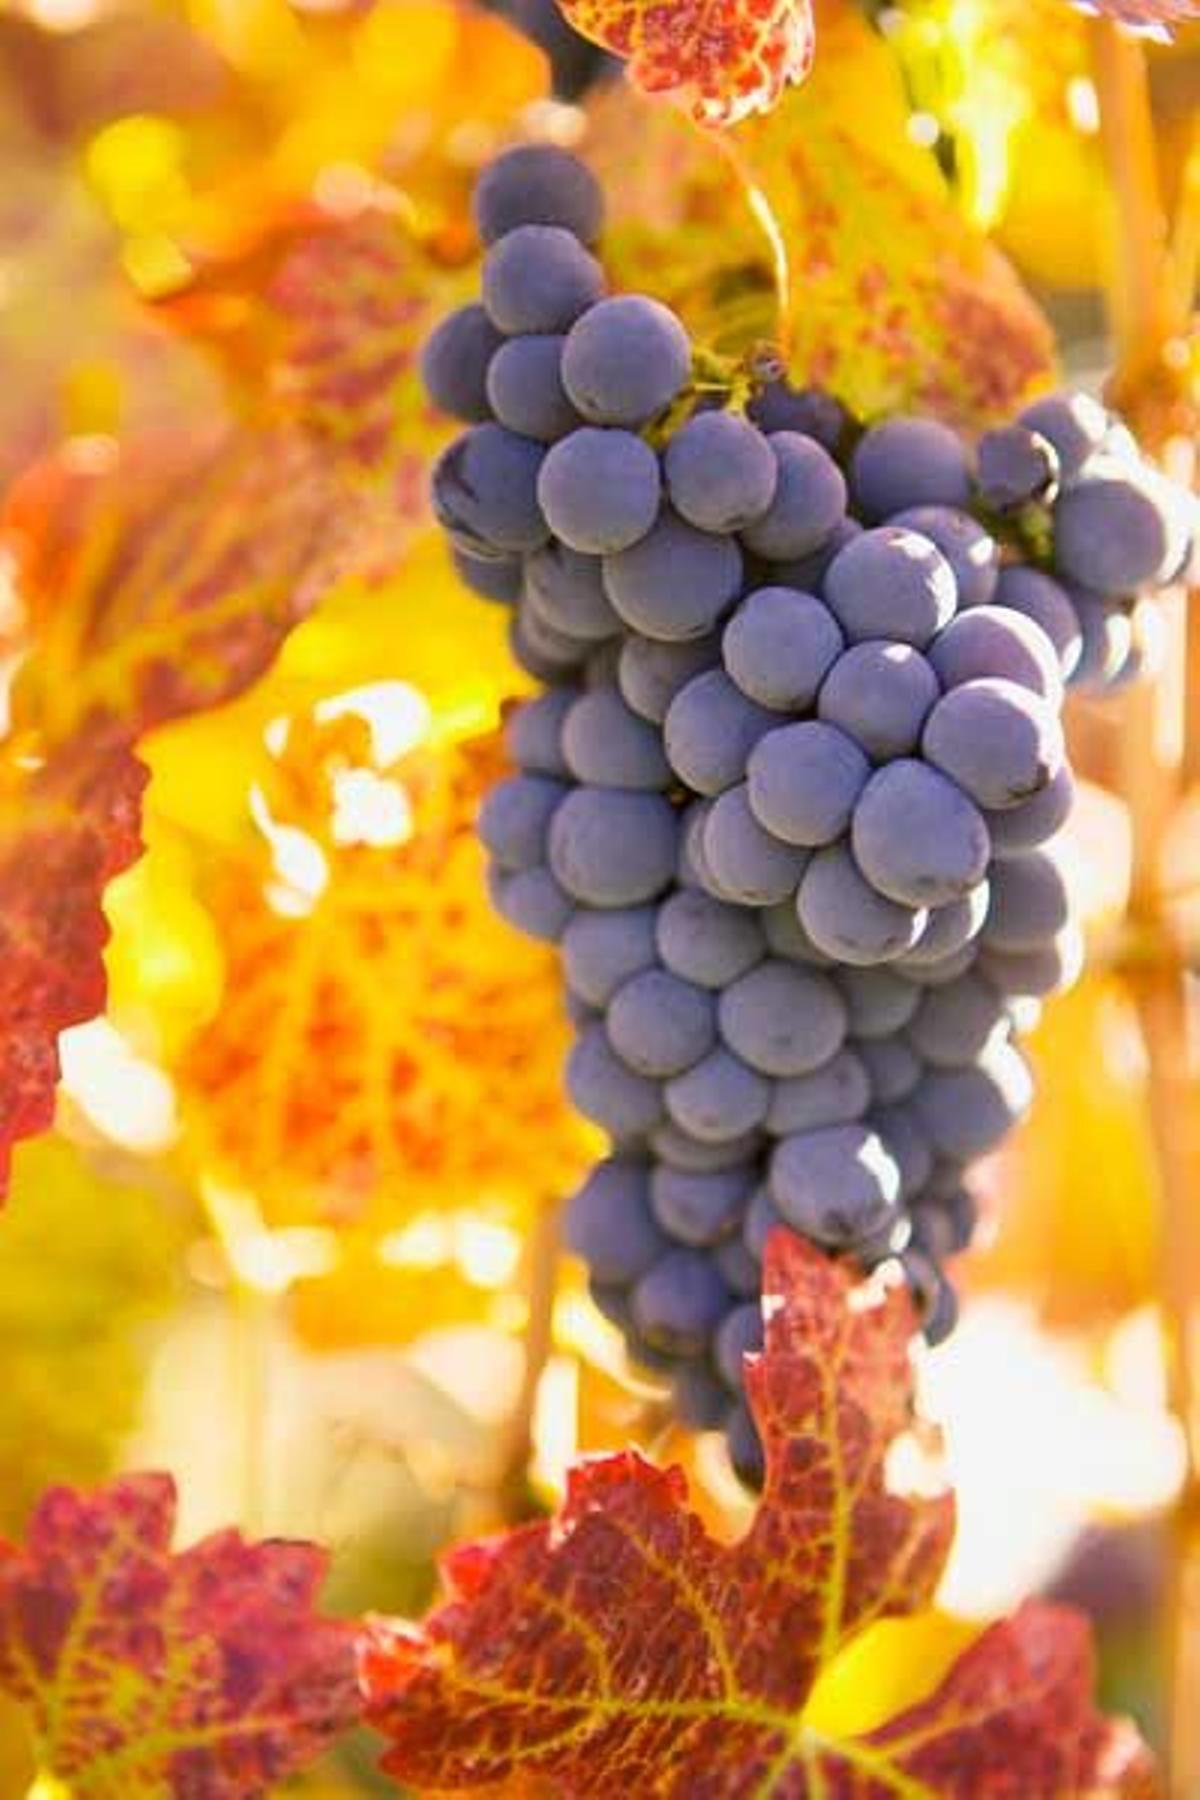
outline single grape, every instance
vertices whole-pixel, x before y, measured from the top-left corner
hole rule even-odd
[[[760,738],[777,722],[774,714],[745,697],[722,670],[712,669],[695,676],[676,695],[669,708],[663,725],[667,756],[680,778],[698,794],[714,796],[740,781],[746,773],[747,759]]]
[[[1053,645],[1064,681],[1073,679],[1080,658],[1082,641],[1079,618],[1071,598],[1061,585],[1043,572],[1023,564],[1011,564],[1002,569],[995,597],[997,605],[1024,615],[1040,628]]]
[[[768,440],[746,419],[727,412],[695,413],[672,438],[664,457],[665,481],[672,505],[681,516],[696,527],[713,532],[735,532],[749,525],[769,508],[777,485],[777,463]]]
[[[999,547],[989,532],[971,515],[955,507],[925,505],[907,508],[887,521],[890,526],[903,528],[923,536],[934,544],[949,564],[954,576],[960,607],[970,607],[989,603],[993,598],[1000,570]]]
[[[718,1002],[718,1019],[723,1040],[742,1060],[765,1075],[780,1077],[805,1075],[827,1063],[842,1045],[846,1026],[845,1005],[829,976],[772,958],[762,962],[725,988]]]
[[[887,1038],[856,1041],[853,1046],[865,1069],[874,1104],[886,1106],[900,1102],[913,1092],[922,1075],[921,1060],[901,1036]]]
[[[568,396],[580,413],[596,424],[639,427],[669,405],[690,378],[691,348],[687,333],[673,313],[658,301],[642,295],[624,295],[601,301],[584,312],[568,333],[562,357],[562,377]]]
[[[913,1094],[912,1105],[937,1154],[965,1162],[995,1148],[1025,1113],[1033,1100],[1033,1084],[1027,1063],[1014,1046],[1004,1040],[994,1045],[970,1067],[927,1071]]]
[[[673,878],[678,847],[678,823],[673,807],[660,795],[611,789],[582,788],[568,794],[554,815],[549,836],[549,861],[555,875],[567,892],[594,906],[628,907],[656,897]]]
[[[526,604],[522,604],[511,621],[508,636],[512,655],[519,665],[538,680],[550,683],[575,680],[580,673],[587,649],[586,644],[577,638],[570,638],[544,623],[538,614]]]
[[[772,1232],[783,1224],[782,1216],[771,1197],[768,1187],[764,1184],[754,1190],[747,1202],[742,1229],[742,1241],[756,1263],[761,1264],[765,1251],[766,1243]]]
[[[983,807],[998,811],[1017,804],[1044,788],[1062,766],[1064,751],[1062,727],[1056,710],[1024,687],[998,677],[970,680],[945,695],[929,716],[921,742],[926,758]]]
[[[922,1198],[911,1210],[914,1245],[939,1261],[962,1252],[970,1246],[978,1220],[978,1209],[969,1192],[960,1186],[946,1199]]]
[[[579,1111],[617,1139],[638,1138],[653,1128],[662,1118],[663,1100],[661,1084],[630,1069],[613,1050],[603,1025],[590,1025],[580,1033],[568,1056],[565,1079],[568,1093]]]
[[[529,224],[516,227],[492,244],[485,254],[480,277],[483,304],[494,325],[507,335],[562,333],[604,293],[604,277],[600,266],[572,233],[557,226]]]
[[[703,844],[704,830],[714,802],[707,799],[695,799],[688,803],[680,812],[679,850],[677,862],[677,880],[680,887],[686,889],[698,888],[716,898],[722,898],[717,882],[708,867]]]
[[[886,896],[866,879],[845,844],[837,843],[814,854],[798,890],[797,905],[800,925],[817,946],[833,960],[863,967],[895,960],[917,941],[929,916],[925,910],[900,904]]]
[[[755,1490],[762,1488],[766,1474],[766,1463],[760,1437],[752,1414],[744,1402],[738,1401],[730,1410],[726,1417],[724,1429],[731,1463],[735,1473],[744,1484]]]
[[[427,394],[435,407],[467,423],[481,423],[492,416],[487,389],[487,374],[492,357],[505,341],[480,304],[472,302],[453,311],[440,321],[423,345],[420,360],[420,375]]]
[[[1058,653],[1043,629],[1023,612],[999,604],[975,607],[954,617],[929,647],[928,657],[943,687],[949,690],[977,678],[998,677],[1019,684],[1057,707],[1062,701],[1063,684]]]
[[[917,504],[964,507],[970,500],[970,482],[965,449],[956,432],[932,419],[896,416],[870,428],[861,439],[851,459],[851,484],[860,509],[867,518],[878,521]]]
[[[1057,450],[1047,437],[1027,425],[1014,424],[982,433],[978,447],[978,488],[984,506],[1001,513],[1017,510],[1033,501],[1052,501],[1057,491],[1061,466]]]
[[[709,633],[739,590],[742,578],[742,560],[735,538],[698,530],[670,510],[664,510],[652,528],[630,547],[604,557],[604,584],[610,600],[625,624],[651,638],[672,641],[697,639]]]
[[[502,344],[493,357],[487,371],[487,395],[493,415],[507,428],[543,442],[551,442],[575,428],[581,422],[562,385],[560,368],[563,337],[559,334],[515,336]]]
[[[1029,951],[1005,952],[990,948],[981,949],[978,959],[979,972],[1006,997],[1042,999],[1068,988],[1077,980],[1083,966],[1083,942],[1081,930],[1073,923],[1051,941]]]
[[[771,1159],[769,1175],[770,1194],[784,1219],[802,1234],[829,1248],[844,1249],[886,1226],[892,1219],[900,1191],[899,1169],[878,1134],[861,1123],[824,1128],[781,1139]]]
[[[824,597],[849,642],[871,639],[898,640],[922,650],[953,616],[958,597],[951,565],[929,539],[899,526],[885,525],[862,533],[843,548],[828,567],[823,584]]]
[[[903,1028],[913,1016],[920,1002],[920,991],[903,976],[885,967],[850,967],[838,969],[835,978],[847,1009],[847,1030],[853,1037],[871,1039],[885,1037]]]
[[[526,935],[545,942],[558,942],[573,914],[574,904],[548,869],[540,867],[511,871],[495,868],[489,871],[489,894],[495,910],[509,923]]]
[[[698,1063],[716,1042],[716,1006],[710,993],[660,968],[650,968],[631,977],[614,995],[608,1007],[606,1022],[610,1042],[625,1063],[639,1074],[663,1078],[678,1074]]]
[[[982,930],[990,902],[990,883],[984,878],[959,899],[932,909],[925,927],[917,942],[900,961],[901,967],[910,974],[942,964],[976,939]]]
[[[828,609],[812,595],[779,586],[756,589],[743,599],[725,627],[721,647],[726,670],[746,697],[772,709],[803,711],[813,702],[821,683],[845,646],[841,630]]]
[[[452,544],[451,553],[455,568],[461,580],[475,593],[486,600],[511,606],[520,600],[523,583],[523,565],[520,557],[479,556]]]
[[[642,717],[656,724],[662,724],[672,700],[694,675],[719,665],[721,657],[720,639],[715,635],[682,642],[664,642],[633,633],[626,633],[620,652],[618,668],[618,683],[629,706]]]
[[[729,1304],[729,1294],[710,1257],[693,1249],[670,1249],[640,1279],[632,1295],[633,1318],[637,1328],[651,1345],[676,1355],[699,1355]]]
[[[773,1135],[784,1136],[826,1126],[855,1122],[863,1117],[870,1103],[870,1086],[864,1062],[852,1051],[843,1047],[821,1067],[810,1073],[776,1081],[765,1123],[767,1131]]]
[[[664,965],[677,975],[704,988],[719,990],[754,966],[764,956],[765,946],[761,928],[756,918],[739,907],[724,903],[701,891],[693,889],[674,892],[662,903],[657,916],[657,947]]]
[[[611,607],[603,588],[599,557],[581,554],[561,543],[553,541],[525,560],[525,599],[543,623],[567,636],[587,642],[602,642],[620,631],[620,622]]]
[[[503,869],[525,869],[545,863],[550,823],[558,806],[570,790],[565,784],[545,776],[521,774],[501,781],[492,788],[483,801],[478,820],[478,833],[487,850]]]
[[[562,747],[571,770],[579,781],[606,788],[657,790],[669,785],[672,778],[657,729],[630,710],[615,687],[598,687],[577,698],[563,726]]]
[[[577,691],[569,686],[551,689],[520,704],[507,717],[504,730],[505,747],[512,758],[525,772],[565,777],[570,773],[562,752],[562,728],[566,715],[577,696]]]
[[[722,1381],[702,1364],[689,1362],[682,1365],[672,1377],[672,1405],[675,1414],[686,1428],[696,1431],[716,1430],[721,1427],[729,1406],[729,1394]]]
[[[827,450],[836,452],[847,428],[848,420],[845,409],[832,395],[818,388],[793,389],[783,380],[770,382],[751,400],[747,408],[748,415],[763,433],[796,432],[813,438]]]
[[[862,534],[864,527],[849,515],[843,517],[830,533],[815,549],[800,557],[773,560],[763,564],[764,577],[774,584],[817,595],[821,593],[826,572],[837,554],[849,543]]]
[[[991,901],[980,941],[1001,952],[1032,951],[1056,936],[1067,926],[1072,912],[1070,892],[1061,861],[1045,850],[1037,849],[995,864],[991,876]]]
[[[637,1280],[669,1247],[651,1211],[649,1165],[640,1159],[614,1155],[596,1165],[568,1203],[563,1224],[566,1247],[585,1261],[593,1278],[601,1283],[628,1286]]]
[[[753,1165],[745,1165],[712,1172],[686,1172],[661,1163],[654,1169],[650,1183],[651,1203],[658,1225],[674,1240],[697,1248],[711,1246],[739,1230],[746,1202],[753,1185]]]
[[[1074,798],[1075,782],[1069,767],[1065,762],[1050,782],[1038,793],[1015,807],[996,812],[984,812],[994,857],[1002,858],[1021,854],[1044,843],[1056,834],[1069,817]]]
[[[934,1067],[949,1068],[969,1065],[1003,1041],[1008,1036],[1010,1021],[1006,1006],[991,986],[972,971],[945,985],[926,992],[907,1032],[908,1040],[924,1061]]]
[[[643,906],[605,911],[578,910],[563,935],[563,967],[568,984],[593,1007],[604,1008],[620,986],[632,976],[655,964],[656,908]]]
[[[1130,595],[1147,583],[1163,581],[1180,561],[1185,534],[1179,502],[1169,485],[1148,468],[1134,470],[1109,463],[1063,489],[1054,511],[1054,555],[1057,572],[1104,597],[1119,598]]]
[[[833,725],[811,720],[777,727],[763,735],[752,749],[747,764],[748,799],[757,820],[784,843],[815,848],[834,841],[846,830],[857,800],[871,774],[869,762],[854,740]]]
[[[559,440],[545,455],[537,481],[537,499],[550,528],[570,549],[587,554],[606,554],[626,551],[650,530],[658,513],[661,485],[658,458],[642,440],[629,432],[584,427]]]
[[[777,560],[800,557],[812,552],[833,532],[846,512],[846,485],[838,465],[814,439],[789,431],[772,433],[767,440],[775,457],[778,472],[773,496],[768,509],[742,532],[743,543],[759,557]]]
[[[852,825],[852,844],[855,861],[868,882],[882,895],[909,907],[940,906],[964,895],[985,875],[991,844],[980,812],[951,779],[918,759],[900,759],[873,773],[855,808]]]
[[[877,1107],[870,1115],[869,1126],[878,1133],[897,1166],[900,1178],[900,1201],[906,1202],[923,1189],[932,1172],[934,1159],[928,1139],[916,1119],[910,1107],[904,1104]]]
[[[743,1385],[743,1360],[746,1355],[759,1353],[763,1345],[763,1322],[761,1305],[755,1300],[733,1308],[725,1315],[717,1329],[714,1341],[714,1360],[723,1380],[734,1393],[741,1392]]]
[[[819,719],[839,728],[873,760],[881,761],[907,754],[918,743],[925,718],[941,694],[938,678],[925,655],[906,643],[871,640],[853,645],[834,663],[821,689],[818,707]],[[947,634],[941,633],[934,646]]]
[[[808,852],[782,842],[759,822],[751,810],[746,783],[741,783],[721,794],[713,804],[704,828],[703,847],[705,867],[722,896],[748,907],[765,907],[780,903],[794,894],[808,861]]]
[[[472,209],[480,238],[489,245],[521,226],[533,224],[557,226],[571,232],[588,244],[599,236],[603,220],[604,202],[598,181],[579,159],[550,144],[517,146],[498,156],[483,170],[475,188]]]
[[[1109,429],[1109,416],[1101,404],[1083,392],[1061,392],[1043,397],[1026,407],[1019,415],[1019,423],[1039,435],[1053,446],[1058,461],[1060,478],[1064,483],[1073,480],[1093,453],[1103,445]]]
[[[539,474],[545,453],[543,447],[492,422],[475,425],[446,448],[436,464],[430,481],[434,513],[455,546],[472,555],[536,551],[549,535],[538,497]]]
[[[757,1155],[762,1143],[761,1133],[752,1131],[735,1138],[716,1142],[707,1142],[694,1137],[669,1121],[655,1128],[650,1140],[654,1153],[665,1163],[688,1172],[709,1173],[744,1164]]]
[[[738,1138],[762,1125],[770,1102],[771,1083],[723,1046],[719,1047],[686,1073],[671,1080],[666,1086],[665,1097],[669,1117],[684,1131],[705,1142],[720,1142]]]

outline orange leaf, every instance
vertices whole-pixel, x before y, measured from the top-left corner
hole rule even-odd
[[[752,113],[771,110],[788,84],[803,81],[812,63],[815,37],[810,0],[618,0],[562,0],[562,9],[569,22],[586,37],[628,60],[628,74],[648,94],[672,93],[686,101],[697,121],[725,127]]]
[[[232,1530],[171,1554],[176,1494],[168,1476],[127,1476],[89,1494],[65,1487],[48,1489],[33,1512],[25,1548],[0,1544],[0,1689],[25,1706],[41,1774],[62,1780],[79,1796],[221,1795],[227,1800],[251,1800],[309,1761],[356,1721],[360,1708],[354,1673],[353,1627],[317,1617],[312,1605],[326,1565],[323,1552],[305,1543],[248,1543]]]

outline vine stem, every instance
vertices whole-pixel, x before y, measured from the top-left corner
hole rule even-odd
[[[790,361],[792,346],[792,281],[790,260],[786,240],[766,192],[758,181],[741,145],[730,130],[706,130],[706,136],[710,137],[730,167],[743,191],[750,211],[766,239],[771,255],[776,301],[776,341],[785,362]]]
[[[1188,1452],[1184,1481],[1171,1518],[1169,1588],[1163,1619],[1168,1781],[1174,1800],[1194,1800],[1200,1793],[1200,1478],[1200,1206],[1196,1179],[1200,1165],[1200,1032],[1190,1015],[1186,965],[1163,905],[1160,857],[1165,834],[1183,794],[1187,726],[1187,620],[1182,593],[1166,603],[1167,643],[1162,676],[1128,695],[1121,745],[1122,790],[1130,811],[1133,850],[1128,977],[1140,1020],[1147,1058],[1149,1099],[1159,1181],[1162,1305],[1170,1404],[1185,1433]],[[1185,452],[1167,442],[1169,409],[1161,406],[1166,347],[1184,325],[1191,292],[1185,294],[1172,251],[1189,240],[1182,218],[1172,241],[1162,195],[1146,63],[1141,44],[1105,18],[1091,27],[1102,142],[1113,209],[1107,296],[1115,353],[1112,391],[1137,424],[1142,414],[1150,448],[1182,459],[1169,472],[1190,481]],[[1191,208],[1190,183],[1186,184],[1181,206]]]
[[[540,1202],[525,1248],[525,1282],[527,1302],[521,1386],[504,1434],[494,1491],[502,1521],[511,1525],[530,1517],[529,1468],[533,1447],[534,1415],[542,1379],[553,1350],[553,1315],[557,1288],[560,1248],[560,1210],[558,1200],[547,1197]]]

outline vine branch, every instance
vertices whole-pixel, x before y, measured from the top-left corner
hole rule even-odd
[[[525,1249],[527,1313],[523,1345],[523,1366],[520,1390],[504,1433],[495,1488],[498,1510],[504,1523],[513,1524],[527,1520],[535,1509],[530,1503],[529,1468],[533,1447],[534,1415],[542,1379],[553,1349],[553,1316],[557,1287],[560,1246],[560,1209],[557,1199],[545,1198],[539,1206]]]

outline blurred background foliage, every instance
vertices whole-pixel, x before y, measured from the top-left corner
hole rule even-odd
[[[333,1547],[332,1603],[411,1612],[429,1597],[438,1546],[550,1500],[571,1454],[629,1438],[684,1458],[711,1516],[735,1523],[743,1504],[713,1443],[684,1441],[566,1270],[532,1422],[534,1491],[512,1488],[522,1409],[522,1349],[549,1209],[596,1147],[559,1092],[564,1023],[550,958],[492,918],[471,825],[480,794],[502,759],[502,715],[522,688],[495,611],[465,595],[420,515],[420,473],[439,436],[415,389],[414,350],[431,313],[459,288],[473,251],[466,207],[472,171],[516,128],[579,138],[584,117],[552,93],[546,54],[502,17],[440,0],[29,0],[0,12],[0,481],[9,482],[62,442],[94,455],[117,434],[187,443],[221,422],[289,412],[317,429],[340,476],[376,470],[391,438],[390,490],[411,528],[405,552],[370,580],[344,579],[241,698],[150,734],[145,858],[109,889],[108,1015],[67,1034],[57,1132],[20,1150],[0,1240],[0,1531],[16,1532],[38,1488],[136,1463],[169,1467],[180,1481],[184,1538],[222,1523],[319,1536]],[[1114,957],[1129,876],[1128,823],[1112,788],[1118,720],[1078,709],[1075,749],[1091,782],[1074,830],[1095,961],[1076,994],[1052,1005],[1035,1039],[1040,1098],[1030,1123],[987,1172],[990,1242],[962,1271],[969,1297],[963,1329],[924,1369],[963,1508],[945,1604],[973,1617],[1051,1582],[1091,1607],[1101,1626],[1107,1704],[1149,1717],[1148,1628],[1161,1579],[1154,1524],[1180,1479],[1181,1445],[1168,1413],[1155,1309],[1156,1211],[1143,1041]],[[1067,366],[1095,376],[1104,360],[1098,289],[1111,249],[1085,20],[1055,0],[911,0],[879,10],[856,55],[819,73],[807,153],[835,193],[839,147],[876,122],[876,56],[893,58],[898,103],[881,156],[908,184],[1004,249],[1055,325]],[[729,222],[664,217],[676,137],[631,156],[614,242],[621,273],[712,294],[714,244]],[[1200,27],[1150,52],[1167,182],[1196,181]],[[516,10],[555,55],[559,93],[573,94],[604,60],[566,37],[550,5]],[[380,1791],[365,1748],[353,1745],[293,1791],[326,1799]],[[601,92],[591,125],[600,164],[630,150],[624,98]]]

